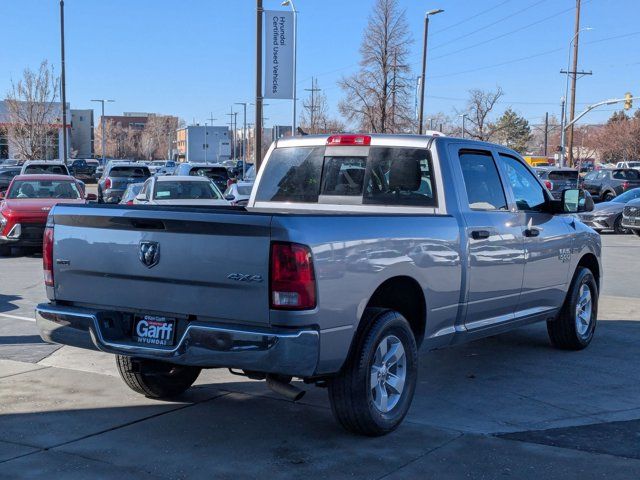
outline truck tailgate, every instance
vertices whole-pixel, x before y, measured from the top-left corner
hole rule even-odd
[[[246,324],[265,325],[269,323],[268,281],[271,216],[235,210],[164,207],[143,207],[133,208],[93,206],[58,206],[53,211],[55,227],[54,259],[55,299],[107,309],[196,316],[203,319]],[[159,254],[157,259],[150,255],[145,259],[143,254],[150,247],[157,247]]]

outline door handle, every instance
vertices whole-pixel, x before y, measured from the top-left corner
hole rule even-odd
[[[491,234],[488,230],[475,230],[471,232],[471,236],[474,240],[478,240],[485,239],[489,238]]]
[[[541,229],[537,227],[530,227],[525,229],[523,233],[525,237],[537,237],[540,235]]]

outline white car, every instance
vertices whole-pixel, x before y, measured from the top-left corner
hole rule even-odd
[[[70,175],[69,171],[64,162],[58,161],[36,160],[27,161],[23,164],[20,175],[35,174],[45,174],[66,175]]]
[[[640,170],[640,161],[621,161],[616,163],[616,168],[630,168],[638,170]]]
[[[254,183],[253,181],[249,182],[240,181],[230,185],[224,193],[224,198],[229,201],[230,201],[232,205],[242,206],[246,206],[251,195],[252,190]]]
[[[159,176],[155,177],[151,177],[145,182],[139,194],[135,197],[134,204],[158,205],[230,205],[216,186],[209,178],[205,177],[183,176]]]

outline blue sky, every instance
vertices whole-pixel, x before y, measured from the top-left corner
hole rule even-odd
[[[108,105],[108,113],[143,111],[175,114],[187,120],[203,123],[212,112],[218,124],[226,122],[232,102],[254,101],[254,46],[255,2],[251,0],[66,0],[67,97],[74,108],[92,108],[91,98],[114,98],[117,103]],[[414,41],[411,57],[414,72],[419,71],[424,11],[442,7],[446,12],[432,18],[427,79],[426,117],[437,111],[453,114],[455,108],[462,110],[469,88],[493,89],[499,84],[506,93],[499,110],[510,106],[534,123],[539,123],[546,111],[559,116],[559,102],[566,82],[558,70],[566,68],[569,42],[573,34],[575,0],[402,0]],[[578,112],[587,104],[629,92],[640,93],[640,0],[583,0],[582,26],[594,28],[581,34],[580,67],[595,73],[578,81]],[[334,109],[342,94],[335,81],[357,69],[359,42],[374,0],[296,0],[299,16],[298,70],[299,90],[310,87],[311,76],[316,76]],[[0,52],[0,96],[7,92],[11,78],[18,78],[25,66],[36,68],[42,59],[49,59],[59,72],[58,0],[2,0],[2,48]],[[291,101],[269,100],[265,109],[266,125],[290,123]],[[584,117],[586,122],[603,122],[612,112],[611,106]],[[280,1],[265,0],[265,8],[280,9]]]

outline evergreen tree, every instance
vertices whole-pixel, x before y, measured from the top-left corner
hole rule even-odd
[[[495,131],[494,140],[499,143],[504,145],[520,153],[525,153],[528,142],[531,140],[531,129],[528,121],[516,113],[509,107],[498,120],[495,125]]]

